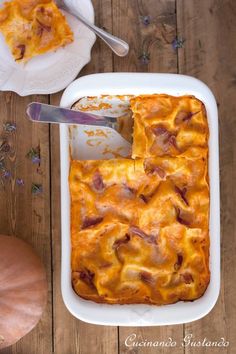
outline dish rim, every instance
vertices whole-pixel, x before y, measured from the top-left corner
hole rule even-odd
[[[103,325],[128,326],[151,326],[181,324],[197,320],[208,314],[214,306],[218,298],[220,289],[220,204],[219,181],[219,150],[218,127],[218,115],[216,101],[213,94],[206,84],[199,80],[190,76],[175,74],[137,73],[103,73],[84,76],[71,83],[63,93],[60,105],[64,107],[71,107],[80,97],[104,94],[128,94],[163,93],[174,95],[194,95],[204,103],[206,108],[210,133],[209,144],[209,162],[210,194],[210,221],[209,225],[210,241],[210,264],[211,278],[207,289],[202,297],[192,302],[186,302],[180,301],[174,304],[160,306],[150,305],[121,305],[99,304],[80,298],[72,289],[70,273],[70,237],[69,220],[70,216],[68,172],[69,164],[69,156],[68,152],[69,142],[68,126],[64,124],[60,126],[61,172],[61,207],[62,241],[61,288],[64,302],[69,311],[76,317],[86,322]]]

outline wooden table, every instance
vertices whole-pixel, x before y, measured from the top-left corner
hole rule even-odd
[[[15,345],[2,352],[6,354],[70,354],[79,353],[84,354],[151,353],[234,353],[236,346],[236,255],[236,217],[235,213],[236,197],[236,57],[236,0],[94,0],[96,23],[128,41],[130,45],[130,54],[125,58],[118,58],[98,39],[92,51],[92,60],[80,74],[115,71],[180,73],[194,76],[204,81],[213,91],[217,99],[220,116],[221,211],[222,239],[222,273],[221,294],[216,305],[209,315],[198,321],[184,325],[157,327],[136,328],[96,326],[84,323],[74,318],[67,310],[61,298],[60,283],[60,192],[59,141],[58,128],[47,125],[33,125],[25,119],[25,109],[27,104],[33,100],[58,104],[62,93],[46,96],[20,97],[12,92],[0,93],[0,133],[3,137],[3,123],[16,122],[17,130],[7,136],[11,148],[7,162],[12,174],[10,179],[4,181],[4,188],[0,187],[0,233],[16,235],[32,244],[42,259],[46,267],[49,287],[47,307],[41,321],[33,331]],[[179,344],[174,348],[136,347],[125,347],[125,337],[135,332],[140,339],[157,340],[166,340],[170,337]],[[219,340],[222,336],[230,342],[230,346],[226,348],[187,347],[183,349],[180,345],[183,337],[190,332],[196,340],[202,340],[206,337],[211,340]],[[25,157],[29,149],[40,147],[41,163],[38,167]],[[42,194],[32,194],[31,189],[32,183],[40,184],[43,188]],[[173,48],[172,42],[177,37],[184,40],[183,47],[178,49]],[[20,185],[19,179],[24,179],[24,186]]]

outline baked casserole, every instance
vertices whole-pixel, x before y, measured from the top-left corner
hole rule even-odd
[[[71,234],[72,254],[71,259],[72,281],[75,292],[82,298],[102,303],[117,304],[143,303],[160,305],[174,303],[180,300],[195,300],[204,294],[210,280],[209,263],[209,192],[208,169],[208,126],[205,108],[202,102],[192,96],[175,97],[167,95],[156,94],[133,97],[130,101],[134,120],[133,145],[132,158],[89,161],[71,161],[70,175],[69,179],[71,198]]]
[[[33,57],[65,46],[73,41],[73,34],[64,16],[52,0],[12,0],[12,1],[4,3],[3,8],[0,9],[0,30],[3,34],[8,45],[15,60],[19,62],[26,62]]]

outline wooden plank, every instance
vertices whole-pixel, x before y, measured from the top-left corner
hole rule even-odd
[[[223,351],[231,354],[236,347],[236,314],[235,307],[236,285],[233,280],[236,276],[236,260],[235,256],[236,242],[236,226],[235,213],[236,193],[235,189],[236,169],[236,143],[235,139],[236,129],[236,103],[235,99],[236,93],[236,78],[235,67],[236,49],[235,45],[236,37],[236,5],[234,0],[223,1],[217,0],[194,1],[190,0],[177,0],[178,32],[185,39],[184,48],[179,50],[179,72],[197,77],[202,80],[213,90],[219,105],[220,129],[220,147],[221,185],[221,212],[222,266],[221,295],[216,305],[209,315],[200,320],[186,326],[186,333],[192,333],[195,339],[203,340],[205,336],[210,340],[219,340],[222,336],[230,342],[230,346]],[[201,353],[216,353],[217,349],[206,347],[201,347]],[[199,347],[186,347],[186,353],[199,353]]]
[[[5,155],[6,167],[11,173],[11,177],[4,179],[3,186],[0,186],[0,233],[19,236],[33,246],[41,258],[46,267],[48,283],[48,302],[42,318],[36,328],[15,345],[6,350],[6,353],[24,354],[26,353],[37,354],[50,353],[52,350],[52,315],[51,292],[51,251],[50,228],[49,167],[49,129],[47,125],[42,126],[31,124],[26,118],[25,110],[27,104],[33,100],[37,100],[43,102],[47,102],[47,97],[38,96],[23,98],[13,93],[0,93],[0,135],[7,141],[10,146],[10,151]],[[41,161],[40,165],[34,164],[26,156],[30,149],[40,146],[41,157]],[[16,131],[13,133],[3,133],[3,124],[8,122],[16,123]],[[43,188],[43,192],[38,195],[32,195],[31,188],[33,183],[41,184]],[[25,186],[17,185],[17,179],[22,179]]]
[[[130,46],[130,50],[129,55],[123,58],[114,56],[114,71],[141,72],[160,72],[177,73],[177,56],[171,44],[176,35],[175,0],[113,0],[113,33],[127,41]]]
[[[154,0],[143,1],[125,0],[113,0],[113,33],[118,36],[127,40],[130,45],[130,52],[128,56],[124,58],[114,57],[114,71],[147,72],[162,72],[177,73],[177,56],[171,44],[176,35],[175,1],[170,0],[166,1]],[[179,326],[151,327],[137,328],[120,327],[119,332],[119,339],[120,353],[135,353],[150,354],[158,352],[163,353],[169,353],[171,348],[150,346],[146,347],[128,347],[125,343],[126,338],[130,335],[136,333],[136,342],[146,341],[167,341],[171,338],[178,343],[182,340],[183,326]],[[177,345],[174,350],[176,354],[183,353],[183,349]],[[150,22],[150,24],[144,24]]]
[[[51,166],[52,204],[52,226],[53,248],[54,290],[54,347],[57,354],[73,353],[90,354],[112,354],[118,352],[117,327],[111,327],[90,325],[76,319],[69,313],[64,304],[61,296],[60,283],[60,256],[61,252],[60,225],[60,173],[59,132],[55,126],[51,128],[51,158],[52,162]],[[101,41],[98,39],[92,51],[92,60],[81,73],[80,76],[92,73],[101,72],[112,71],[112,54],[109,48]],[[96,23],[101,27],[105,26],[110,32],[112,29],[111,4],[111,0],[95,0],[94,4],[96,16]],[[51,95],[51,104],[58,104],[61,94]]]

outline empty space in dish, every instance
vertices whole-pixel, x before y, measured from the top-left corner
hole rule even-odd
[[[99,131],[107,128],[87,127],[70,127],[62,125],[60,129],[61,147],[61,168],[62,220],[62,292],[64,301],[70,312],[75,316],[87,322],[98,324],[136,326],[173,324],[189,322],[200,318],[207,314],[214,305],[218,297],[220,282],[220,236],[219,213],[219,176],[218,153],[218,124],[216,103],[213,95],[206,85],[194,78],[171,74],[117,74],[102,74],[92,75],[78,79],[68,87],[63,96],[60,104],[64,107],[71,107],[83,97],[99,97],[103,95],[131,95],[161,93],[177,96],[184,95],[194,95],[204,103],[206,108],[210,133],[209,146],[210,207],[210,261],[211,281],[204,295],[193,302],[179,302],[175,304],[162,306],[144,305],[115,305],[99,304],[84,300],[74,293],[71,283],[70,256],[70,200],[68,180],[69,166],[69,149],[70,145],[73,159],[100,159],[116,157],[114,151],[122,145],[119,134],[113,131],[119,138],[114,145],[116,137],[111,135],[110,140]],[[91,138],[104,141],[95,146],[89,146],[87,142],[89,137],[88,133],[80,133],[85,130],[91,131]],[[108,145],[111,153],[104,154],[104,144]]]
[[[132,125],[133,125],[131,112],[129,108],[129,100],[130,96],[126,95],[122,96],[114,96],[103,95],[95,97],[83,97],[76,102],[72,107],[72,109],[79,110],[93,114],[104,115],[115,117],[118,119],[121,135],[114,130],[108,127],[84,126],[70,126],[69,131],[71,155],[72,159],[88,160],[95,159],[106,159],[115,158],[130,157],[131,153],[131,146],[127,140],[132,141]]]

